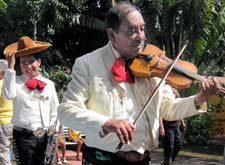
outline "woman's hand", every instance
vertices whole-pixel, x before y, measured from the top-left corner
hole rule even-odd
[[[15,56],[15,52],[7,52],[6,55],[6,59],[8,62],[8,68],[10,69],[14,69],[15,63],[16,63]]]

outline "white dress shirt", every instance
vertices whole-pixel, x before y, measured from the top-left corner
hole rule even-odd
[[[88,54],[76,59],[72,74],[72,79],[68,86],[68,88],[64,95],[62,102],[58,107],[60,121],[67,126],[76,130],[86,133],[85,143],[89,146],[112,152],[116,152],[116,147],[119,143],[119,139],[115,133],[111,133],[103,138],[99,137],[99,132],[103,124],[110,118],[115,118],[126,119],[130,121],[134,121],[138,114],[142,109],[149,98],[152,92],[160,80],[159,78],[135,78],[135,83],[115,82],[112,75],[111,70],[113,63],[119,56],[118,52],[113,48],[110,42],[107,45]],[[159,123],[159,118],[160,114],[165,120],[176,120],[198,114],[206,111],[206,105],[200,110],[196,110],[194,103],[194,96],[182,99],[175,99],[170,86],[164,85],[159,91],[143,116],[137,123],[133,140],[129,145],[125,144],[120,151],[129,151],[134,150],[142,153],[146,150],[150,150],[158,145]],[[120,98],[120,94],[125,91],[125,95]]]
[[[32,90],[28,89],[24,83],[29,78],[24,75],[16,76],[15,70],[9,69],[5,70],[3,86],[3,96],[8,99],[13,99],[13,108],[14,106],[12,121],[13,125],[35,131],[38,127],[46,129],[55,123],[57,114],[57,107],[59,103],[56,92],[54,83],[48,79],[45,78],[39,75],[36,78],[46,83],[47,84],[42,92],[36,89]]]

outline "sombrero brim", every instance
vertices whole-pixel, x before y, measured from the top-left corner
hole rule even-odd
[[[15,57],[21,57],[30,55],[46,50],[49,46],[50,48],[51,44],[46,42],[36,41],[34,41],[35,45],[36,46],[29,47],[24,49],[18,50],[17,51],[18,43],[18,42],[11,44],[5,48],[3,53],[6,55],[9,52],[15,52]]]

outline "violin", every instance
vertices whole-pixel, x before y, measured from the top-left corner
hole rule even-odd
[[[150,96],[143,108],[134,120],[133,124],[136,124],[141,117],[142,117],[144,113],[148,108],[163,82],[164,81],[165,81],[170,85],[175,88],[180,89],[188,88],[191,84],[192,85],[195,80],[202,81],[206,80],[206,78],[197,74],[197,67],[193,64],[189,62],[181,60],[179,60],[179,58],[186,47],[187,44],[185,45],[177,56],[175,60],[172,60],[165,56],[165,55],[164,51],[153,45],[149,44],[147,44],[143,51],[139,53],[139,55],[133,59],[129,67],[132,74],[137,77],[147,78],[150,77],[159,77],[162,79],[161,80]],[[225,88],[220,85],[218,88],[220,92],[224,95],[225,91]],[[217,77],[217,82],[219,81],[224,84],[225,80],[225,77],[221,78]],[[120,142],[115,149],[120,150],[123,145],[124,144]]]
[[[147,44],[143,51],[139,53],[139,54],[132,62],[129,67],[131,71],[132,74],[137,77],[140,77],[144,78],[149,77],[158,77],[162,78],[167,70],[173,62],[173,60],[167,57],[166,56],[164,51],[154,45],[150,44]],[[166,82],[173,87],[177,89],[184,89],[190,87],[194,82],[198,81],[203,82],[206,78],[202,76],[197,73],[197,67],[193,64],[189,62],[182,60],[178,59],[171,71],[166,79]],[[224,83],[225,85],[225,77],[215,77],[219,85],[218,88],[219,92],[224,94],[225,92]]]

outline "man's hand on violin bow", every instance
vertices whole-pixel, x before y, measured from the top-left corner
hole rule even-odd
[[[105,136],[109,133],[112,132],[116,133],[120,141],[120,142],[124,144],[124,143],[128,144],[133,139],[135,126],[130,122],[126,120],[120,119],[108,119],[110,120],[106,121],[102,127],[102,129],[100,135],[101,136]]]

